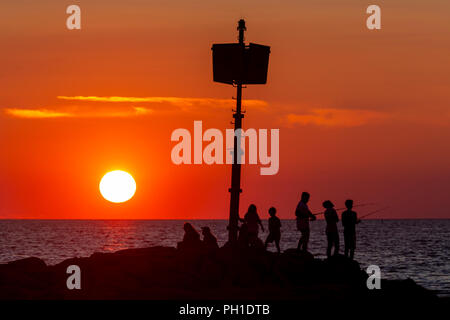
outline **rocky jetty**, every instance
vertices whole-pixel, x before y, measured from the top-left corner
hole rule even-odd
[[[402,298],[409,300],[433,301],[436,297],[433,293],[415,284],[413,280],[394,281],[382,280],[381,290],[368,290],[366,284],[368,276],[355,261],[339,256],[324,260],[316,259],[309,253],[299,253],[295,250],[288,250],[281,254],[252,249],[236,249],[225,247],[213,251],[195,250],[179,250],[169,247],[148,247],[150,248],[129,249],[111,253],[96,253],[86,258],[72,258],[53,266],[48,266],[39,258],[28,258],[0,265],[0,299],[124,299],[191,300],[200,299],[217,300],[222,299],[245,300],[296,300],[316,302],[331,299],[336,302],[345,299],[377,299],[388,300]],[[66,269],[71,265],[78,265],[81,271],[81,289],[68,290],[66,283],[69,276]]]

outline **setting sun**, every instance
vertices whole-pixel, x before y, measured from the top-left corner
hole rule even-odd
[[[115,170],[107,173],[103,177],[100,182],[99,188],[102,195],[105,199],[111,202],[115,203],[119,203],[126,202],[134,196],[136,189],[136,185],[135,181],[132,176],[128,173],[124,171],[119,170]]]

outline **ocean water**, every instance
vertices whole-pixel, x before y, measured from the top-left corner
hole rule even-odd
[[[125,249],[160,245],[165,246],[175,246],[183,237],[183,221],[179,220],[0,220],[0,264],[30,256],[42,258],[49,265],[56,264],[68,258],[77,257],[86,257],[95,252],[109,252]],[[450,220],[365,220],[357,226],[357,245],[355,257],[363,269],[372,264],[381,267],[382,277],[389,279],[402,279],[411,278],[428,289],[437,290],[440,295],[448,296],[450,292],[450,267],[449,260],[450,238]],[[325,224],[322,219],[311,223],[311,233],[309,249],[316,257],[323,258],[326,250]],[[282,228],[281,249],[295,248],[300,237],[294,220],[282,220]],[[190,221],[199,231],[201,226],[209,226],[218,239],[220,245],[224,244],[227,238],[227,220],[194,220]],[[260,233],[260,239],[265,240],[267,233]],[[341,251],[343,251],[343,237],[340,233]],[[274,251],[274,246],[270,245],[269,250]],[[263,223],[267,226],[267,220]]]

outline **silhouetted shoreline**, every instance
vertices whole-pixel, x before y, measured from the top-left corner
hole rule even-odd
[[[231,299],[254,300],[258,299],[316,301],[324,299],[340,300],[349,299],[379,299],[389,301],[389,299],[419,299],[424,302],[438,299],[434,293],[418,285],[412,280],[382,280],[381,290],[368,290],[366,285],[367,273],[359,267],[358,263],[342,256],[333,257],[327,260],[314,259],[311,254],[289,249],[279,255],[275,253],[252,249],[235,249],[224,247],[209,253],[202,250],[178,250],[173,247],[156,247],[123,250],[112,253],[95,253],[86,258],[71,258],[53,266],[48,266],[39,258],[27,258],[0,265],[0,299],[119,299],[186,300],[205,299],[210,300]],[[65,281],[70,276],[66,271],[69,265],[78,265],[81,270],[81,290],[68,290]]]

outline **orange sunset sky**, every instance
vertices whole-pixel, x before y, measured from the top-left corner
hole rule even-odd
[[[204,128],[231,129],[234,87],[212,82],[211,44],[237,41],[236,22],[245,17],[247,24],[246,41],[271,45],[268,85],[247,87],[244,91],[245,128],[280,128],[280,169],[276,176],[260,176],[260,165],[244,165],[242,174],[241,217],[250,203],[256,203],[261,216],[266,219],[269,206],[277,206],[280,218],[294,218],[294,210],[302,190],[310,191],[312,211],[320,210],[322,201],[330,198],[340,208],[347,197],[359,202],[374,202],[391,207],[375,217],[382,218],[450,218],[448,201],[450,174],[450,2],[442,0],[418,1],[277,1],[137,0],[81,1],[16,0],[0,2],[0,218],[89,219],[149,219],[228,218],[231,169],[230,165],[174,165],[171,161],[171,132],[180,127],[193,131],[193,120],[202,120]],[[113,204],[103,199],[98,190],[99,181],[105,173],[115,169],[125,170],[135,177],[138,189],[133,199],[123,204]],[[366,28],[366,6],[377,3],[382,9],[382,29],[373,31]],[[66,6],[77,3],[82,9],[82,30],[66,29]],[[376,208],[357,210],[361,215]]]

